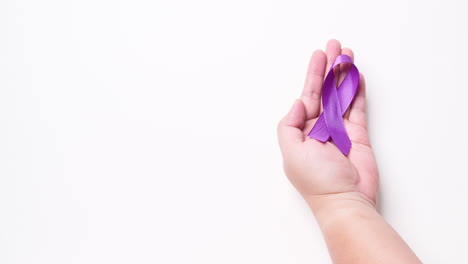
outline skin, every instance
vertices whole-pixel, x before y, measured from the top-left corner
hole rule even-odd
[[[331,40],[327,43],[325,52],[321,50],[315,51],[311,57],[303,90],[300,98],[296,100],[288,114],[278,124],[278,137],[283,157],[284,170],[290,181],[301,194],[313,212],[325,238],[332,261],[337,264],[346,263],[421,263],[404,241],[376,210],[379,178],[375,157],[368,137],[366,111],[366,90],[364,77],[361,73],[359,88],[354,100],[344,116],[344,123],[352,145],[348,158],[344,156],[332,142],[322,143],[307,136],[321,113],[321,91],[324,78],[336,57],[343,53],[354,59],[354,55],[351,49],[343,48],[337,40]],[[344,77],[349,65],[342,65],[336,72],[340,83]]]

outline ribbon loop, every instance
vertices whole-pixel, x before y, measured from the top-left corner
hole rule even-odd
[[[348,155],[352,144],[344,126],[343,116],[353,100],[357,91],[359,82],[359,71],[348,55],[341,55],[336,58],[323,83],[322,98],[323,111],[308,136],[322,142],[325,142],[331,139],[341,152],[346,156]],[[350,67],[348,72],[344,79],[337,89],[336,85],[337,82],[335,78],[334,69],[342,63],[350,63]]]

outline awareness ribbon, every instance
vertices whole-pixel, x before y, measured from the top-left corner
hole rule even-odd
[[[352,60],[348,55],[340,55],[335,60],[324,81],[322,91],[322,99],[323,111],[322,113],[308,135],[312,138],[322,142],[326,142],[331,138],[340,151],[346,156],[348,155],[351,147],[351,142],[349,138],[344,125],[343,116],[353,100],[357,91],[359,82],[359,72]],[[342,63],[349,63],[350,67],[348,72],[344,79],[337,89],[337,83],[335,78],[334,69]]]

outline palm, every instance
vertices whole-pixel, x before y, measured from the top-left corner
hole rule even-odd
[[[362,78],[358,93],[350,109],[344,116],[345,127],[352,142],[352,147],[348,157],[344,156],[332,142],[322,143],[307,136],[313,126],[317,120],[320,112],[320,92],[325,70],[325,62],[323,56],[316,52],[312,58],[304,90],[297,107],[296,122],[296,132],[291,129],[288,133],[295,134],[297,142],[283,144],[282,148],[286,173],[292,182],[300,192],[307,195],[353,192],[360,192],[375,203],[378,187],[378,172],[374,156],[369,142],[365,110],[365,84]],[[331,40],[327,46],[326,57],[329,65],[336,56],[342,53],[352,56],[351,50],[347,49],[341,50],[339,42]]]
[[[370,146],[366,128],[353,120],[345,119],[345,126],[352,143],[352,147],[348,157],[344,156],[332,142],[322,143],[307,136],[318,117],[307,121],[303,130],[304,140],[302,147],[302,158],[304,162],[312,167],[319,166],[328,170],[328,173],[319,168],[311,168],[307,171],[313,172],[319,170],[323,172],[306,175],[306,178],[301,180],[314,182],[314,187],[309,190],[315,193],[315,189],[321,193],[338,193],[352,191],[358,191],[364,194],[375,202],[377,193],[378,175],[376,164],[373,152]],[[309,179],[315,177],[320,179]]]

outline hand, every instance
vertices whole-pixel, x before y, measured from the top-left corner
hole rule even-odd
[[[321,113],[321,91],[324,78],[337,56],[344,53],[354,59],[352,50],[345,48],[341,49],[341,44],[336,40],[329,40],[326,49],[326,53],[321,50],[315,51],[311,58],[302,95],[294,104],[288,114],[278,124],[278,136],[284,162],[284,170],[290,181],[309,203],[313,210],[318,201],[325,197],[329,198],[336,197],[352,200],[358,199],[370,204],[375,208],[377,200],[378,186],[378,170],[367,132],[365,82],[361,73],[358,90],[353,102],[344,116],[344,121],[346,129],[352,144],[348,157],[344,156],[332,142],[323,143],[308,137],[308,134]],[[348,65],[339,66],[336,73],[340,80],[344,79]]]

